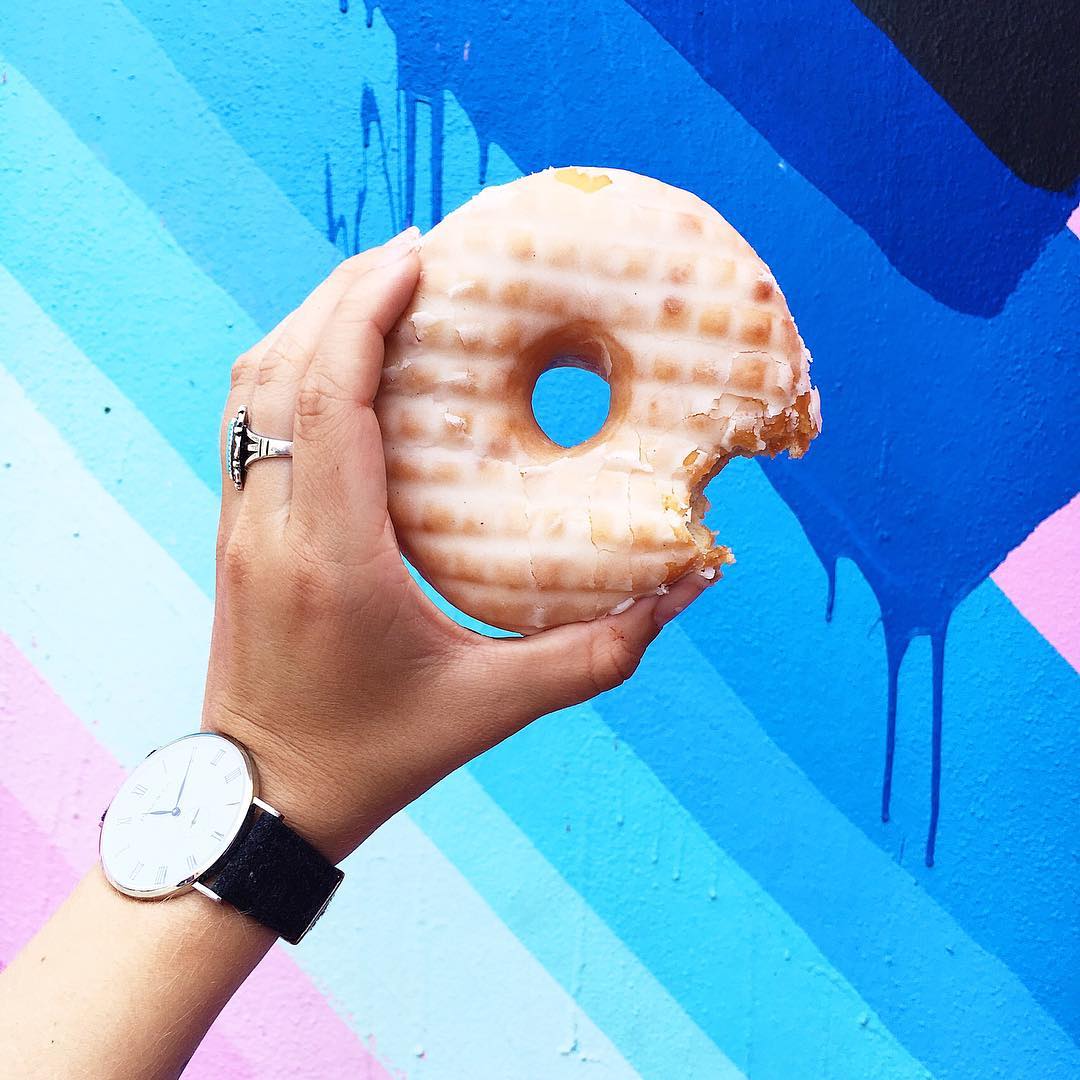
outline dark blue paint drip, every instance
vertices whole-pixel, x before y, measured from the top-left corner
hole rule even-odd
[[[358,186],[351,235],[343,213],[339,213],[336,208],[333,172],[329,154],[325,155],[324,187],[327,239],[347,256],[355,255],[367,246],[361,235],[363,214],[368,192],[366,178],[368,174],[369,154],[373,129],[377,130],[379,144],[377,154],[395,233],[401,228],[398,210],[399,199],[389,172],[387,143],[382,120],[373,91],[369,86],[364,86],[361,99],[360,117],[364,155],[361,172],[362,180]]]
[[[739,0],[629,0],[714,88],[718,89],[792,164],[870,234],[901,273],[955,309],[985,315],[999,311],[1025,269],[1033,263],[1049,237],[1059,232],[1076,202],[1075,194],[1040,191],[1017,178],[976,136],[897,51],[891,41],[846,0],[777,0],[767,5]],[[1037,63],[1029,54],[1018,54],[1017,65]],[[1008,89],[985,87],[987,95]]]
[[[887,685],[885,755],[881,794],[881,819],[884,824],[890,822],[892,788],[895,757],[899,670],[904,652],[908,643],[901,645],[895,641],[893,636],[886,629]]]
[[[941,766],[943,711],[943,684],[946,626],[942,625],[930,633],[932,668],[930,811],[924,859],[927,867],[934,867],[941,800]],[[890,821],[891,803],[897,732],[898,679],[900,667],[910,640],[897,640],[886,626],[886,643],[888,678],[885,756],[882,784],[881,819],[884,824]]]
[[[480,139],[480,146],[479,171],[479,182],[480,186],[484,186],[487,181],[490,151],[490,142]]]
[[[940,812],[943,692],[945,633],[944,628],[931,636],[932,658],[932,728],[930,814],[925,853],[925,863],[927,867],[934,867],[937,835]]]
[[[325,198],[327,221],[327,237],[330,242],[341,249],[346,258],[356,254],[360,251],[359,240],[362,214],[366,198],[366,188],[363,184],[358,188],[351,235],[344,214],[336,212],[334,194],[332,169],[329,155],[326,155],[324,180],[325,184]]]
[[[366,176],[368,161],[368,154],[371,144],[372,128],[377,129],[379,142],[378,155],[386,194],[389,202],[392,221],[395,232],[403,228],[397,207],[400,200],[396,199],[395,186],[391,179],[389,171],[389,156],[384,126],[373,91],[370,86],[364,86],[361,99],[361,119],[364,153],[364,167]]]
[[[430,110],[430,155],[428,163],[431,181],[431,197],[430,218],[432,226],[442,219],[443,142],[444,136],[444,99],[441,91],[428,95],[420,95],[403,88],[405,100],[406,160],[405,191],[405,226],[415,223],[415,206],[417,138],[417,109],[421,104]]]
[[[405,183],[404,216],[406,227],[413,224],[415,219],[416,148],[416,95],[405,91],[405,120],[406,142]]]
[[[450,89],[467,111],[482,148],[497,142],[525,172],[556,163],[612,163],[694,190],[740,227],[777,273],[816,359],[815,374],[825,405],[826,433],[804,462],[765,461],[763,471],[798,516],[824,567],[844,554],[856,562],[878,596],[890,652],[883,813],[887,818],[895,746],[896,680],[904,650],[915,635],[943,633],[951,611],[1033,527],[1075,493],[1080,457],[1068,417],[1080,410],[1080,385],[1069,384],[1070,407],[1058,399],[1063,345],[1047,347],[1046,329],[1033,311],[1012,312],[1002,304],[1070,209],[1063,196],[1027,190],[908,68],[877,29],[840,0],[815,0],[790,13],[801,36],[788,52],[774,52],[789,32],[778,18],[754,45],[739,27],[759,25],[750,11],[732,17],[735,48],[722,47],[711,30],[692,53],[684,6],[664,26],[718,82],[742,110],[875,239],[897,269],[941,298],[940,305],[891,272],[843,219],[793,185],[768,148],[731,141],[746,138],[719,100],[626,66],[625,43],[641,35],[633,14],[607,10],[604,32],[569,0],[521,0],[495,20],[481,0],[461,0],[450,9],[389,0],[379,8],[398,39],[400,86],[429,102]],[[557,71],[587,71],[611,107],[601,114],[576,81],[551,77]],[[1057,326],[1076,302],[1057,280],[1040,285],[1058,297]],[[1039,483],[1027,485],[1033,446],[1066,448],[1040,458]],[[724,67],[745,45],[756,64]],[[959,316],[946,306],[999,315],[984,321]],[[558,117],[558,123],[522,123],[522,116]],[[878,462],[867,462],[868,438],[881,449]],[[503,72],[516,72],[514,94],[506,94]],[[522,42],[533,43],[530,64],[521,64]],[[540,40],[532,31],[538,24],[550,29]]]
[[[833,617],[835,605],[837,565],[834,559],[823,564],[827,575],[827,592],[825,608],[825,618],[826,622],[831,622]]]

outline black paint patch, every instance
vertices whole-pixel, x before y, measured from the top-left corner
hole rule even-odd
[[[1080,174],[1080,8],[1066,0],[854,0],[855,4],[888,35],[917,70],[940,93],[995,155],[1025,182],[1054,191],[1068,190]]]

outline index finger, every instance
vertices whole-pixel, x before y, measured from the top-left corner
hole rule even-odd
[[[381,379],[385,337],[408,304],[417,284],[419,269],[415,236],[403,238],[395,257],[386,251],[388,261],[360,276],[342,298],[327,323],[300,389],[294,422],[293,489],[289,528],[304,531],[309,542],[332,555],[355,542],[371,543],[382,535],[386,522],[386,478],[380,429],[372,404]]]

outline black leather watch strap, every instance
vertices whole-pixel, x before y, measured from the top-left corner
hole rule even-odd
[[[342,872],[274,814],[253,809],[253,820],[227,854],[224,862],[205,882],[219,897],[270,928],[291,944],[297,944],[322,913],[343,877]]]

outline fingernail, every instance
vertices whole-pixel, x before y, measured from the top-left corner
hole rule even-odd
[[[419,246],[420,231],[416,225],[409,227],[387,242],[380,249],[374,266],[384,266],[396,262],[412,251],[417,250]]]
[[[699,596],[720,577],[718,573],[707,579],[699,571],[690,574],[674,583],[665,594],[661,596],[654,609],[653,616],[657,627],[661,628],[682,612]]]

